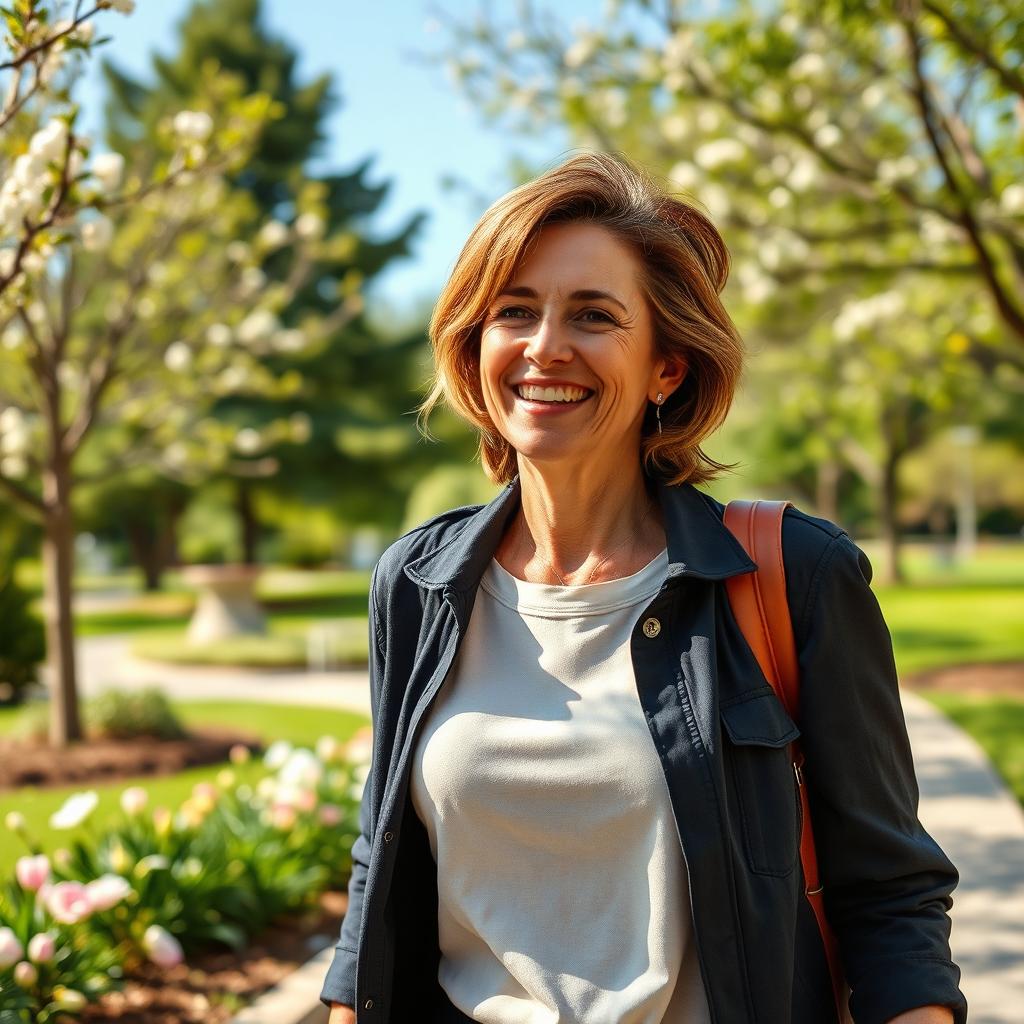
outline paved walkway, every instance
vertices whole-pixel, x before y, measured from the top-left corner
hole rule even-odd
[[[961,881],[953,895],[951,947],[962,972],[962,986],[970,1004],[970,1024],[1020,1024],[1024,1019],[1024,812],[996,775],[977,744],[920,696],[904,689],[902,696],[921,791],[920,816],[923,823],[960,871]],[[86,696],[108,685],[137,687],[158,683],[175,697],[190,699],[233,699],[341,707],[369,713],[366,671],[311,672],[170,667],[137,660],[130,655],[128,636],[107,636],[79,640],[81,691]]]

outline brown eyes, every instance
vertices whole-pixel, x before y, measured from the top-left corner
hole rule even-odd
[[[507,318],[512,319],[523,319],[521,317],[511,315],[519,312],[530,316],[530,311],[522,307],[504,307],[493,314],[495,319]],[[604,311],[597,309],[584,310],[581,316],[586,316],[591,314],[595,314],[607,323],[615,323],[614,319]]]

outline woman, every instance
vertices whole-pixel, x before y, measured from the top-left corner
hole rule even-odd
[[[698,447],[727,414],[742,367],[742,343],[719,297],[729,272],[727,247],[709,219],[619,157],[582,153],[506,195],[485,213],[461,253],[429,326],[438,370],[424,413],[443,398],[479,431],[483,469],[505,488],[493,501],[440,514],[396,541],[379,560],[371,581],[370,638],[374,749],[353,856],[349,909],[321,996],[335,1022],[486,1021],[615,1024],[823,1024],[837,1019],[822,941],[802,884],[799,793],[785,748],[800,734],[826,908],[839,941],[857,1024],[964,1024],[967,1008],[947,942],[956,870],[917,819],[917,789],[887,631],[870,588],[868,559],[839,526],[789,506],[783,518],[783,553],[801,673],[801,707],[797,724],[767,684],[728,607],[723,580],[757,568],[722,522],[723,506],[695,486],[724,469]]]

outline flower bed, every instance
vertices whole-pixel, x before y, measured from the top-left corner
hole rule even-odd
[[[147,790],[133,785],[122,792],[120,812],[109,823],[48,857],[42,853],[19,814],[8,814],[6,824],[29,848],[0,892],[0,1019],[6,1024],[42,1024],[81,1016],[88,1005],[119,1001],[115,995],[134,977],[152,978],[154,968],[167,972],[217,948],[239,951],[271,925],[317,907],[324,891],[345,889],[351,866],[350,848],[358,832],[358,808],[368,767],[370,734],[367,727],[342,748],[332,737],[321,737],[315,751],[280,742],[271,745],[262,760],[267,772],[255,785],[237,784],[233,770],[223,769],[215,783],[199,783],[179,808],[149,807]],[[75,828],[92,815],[98,798],[94,790],[74,794],[49,821],[52,828]],[[233,748],[232,760],[241,763],[250,757],[247,747]]]

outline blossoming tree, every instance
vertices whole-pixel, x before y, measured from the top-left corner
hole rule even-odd
[[[51,740],[56,746],[80,737],[72,619],[73,525],[72,495],[80,484],[152,459],[171,472],[226,464],[240,448],[239,431],[206,415],[216,398],[238,390],[285,395],[302,384],[297,372],[274,378],[259,360],[266,351],[314,347],[352,313],[341,306],[328,317],[285,326],[278,317],[297,290],[306,286],[320,238],[302,227],[315,211],[297,209],[295,223],[265,228],[251,200],[229,188],[224,179],[245,164],[261,126],[278,113],[266,94],[246,92],[239,80],[210,65],[203,69],[203,109],[182,110],[164,119],[154,140],[136,154],[99,153],[77,130],[71,87],[76,63],[88,58],[95,43],[84,20],[112,2],[59,19],[63,5],[21,0],[9,16],[10,74],[0,147],[5,182],[0,199],[0,490],[43,525],[44,599],[52,703]],[[259,268],[260,252],[286,244],[293,272],[270,288]],[[276,436],[301,434],[307,424],[294,417],[262,426]]]

